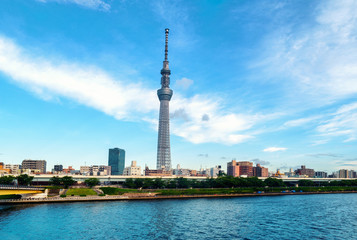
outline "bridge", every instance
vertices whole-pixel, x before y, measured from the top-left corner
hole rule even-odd
[[[91,176],[63,174],[64,175],[50,174],[36,174],[31,176],[35,177],[34,178],[31,185],[40,185],[44,186],[49,184],[52,177],[58,177],[71,176],[76,182],[80,183],[84,183],[85,180],[91,178],[98,178],[101,184],[122,184],[128,179],[143,178],[141,179],[150,178],[160,178],[164,180],[174,179],[180,177],[186,178],[191,180],[194,179],[200,181],[207,179],[207,177],[187,176],[174,176],[176,175],[170,176],[126,176],[120,175],[98,176]],[[278,178],[287,183],[292,184],[296,184],[300,180],[310,180],[316,183],[321,183],[326,182],[346,180],[355,180],[352,178],[304,178],[291,177],[287,178]],[[265,177],[259,177],[259,179],[264,180],[267,178]]]
[[[0,185],[0,195],[13,195],[34,194],[43,193],[45,190],[45,188],[32,187],[26,186],[5,185]]]

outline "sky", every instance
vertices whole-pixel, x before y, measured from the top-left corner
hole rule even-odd
[[[234,0],[230,1],[90,0],[1,0],[0,5],[0,162],[19,164],[25,159],[46,159],[48,171],[56,164],[78,168],[84,165],[108,164],[108,148],[118,147],[126,150],[126,167],[134,160],[141,166],[156,167],[159,102],[156,92],[160,87],[160,72],[164,58],[164,29],[169,28],[169,56],[171,75],[171,88],[174,94],[170,103],[170,119],[172,166],[192,169],[209,168],[221,164],[224,170],[231,159],[257,162],[275,172],[278,167],[283,172],[301,165],[320,171],[332,172],[341,169],[357,169],[357,1],[337,1],[274,1]]]

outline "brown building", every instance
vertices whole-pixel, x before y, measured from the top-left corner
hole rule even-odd
[[[227,175],[229,176],[238,177],[240,174],[239,167],[238,163],[234,160],[231,160],[233,161],[227,163]]]
[[[67,169],[65,168],[62,170],[63,172],[68,174],[72,172],[70,171],[75,171],[75,169],[71,166],[70,165]]]
[[[151,170],[147,167],[145,169],[145,176],[172,176],[172,171],[167,171],[163,169],[159,169]]]
[[[237,177],[243,175],[245,175],[249,177],[253,176],[253,163],[248,161],[246,161],[236,162],[235,160],[231,160],[233,161],[227,163],[227,175],[230,176]]]
[[[44,160],[33,160],[27,159],[22,161],[22,169],[29,169],[33,170],[37,169],[40,170],[40,173],[46,173],[46,161]]]
[[[243,162],[238,162],[239,167],[240,171],[240,175],[245,175],[249,177],[253,176],[253,163],[248,161],[241,161]]]
[[[260,164],[257,164],[256,167],[253,167],[253,176],[260,177],[267,177],[269,176],[268,169],[268,168],[263,167],[262,168]]]
[[[294,172],[298,175],[307,175],[309,177],[314,177],[315,175],[315,171],[313,169],[309,169],[304,166],[306,165],[302,165],[301,168],[302,169],[298,169]]]

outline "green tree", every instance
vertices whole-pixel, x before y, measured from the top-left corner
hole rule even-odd
[[[144,180],[142,179],[138,178],[134,180],[134,187],[137,188],[142,188],[143,186]]]
[[[50,181],[50,184],[54,186],[58,186],[61,185],[61,178],[57,177],[59,176],[55,176],[51,178],[50,177],[49,183]]]
[[[298,181],[298,185],[301,186],[314,186],[314,182],[310,180],[306,180],[302,179]]]
[[[27,174],[23,174],[16,177],[17,180],[19,185],[23,185],[28,186],[32,181],[34,177],[32,176],[28,176]]]
[[[188,179],[186,178],[181,177],[176,179],[177,183],[177,187],[180,188],[188,188],[190,187],[190,183]]]
[[[282,179],[272,178],[270,177],[266,179],[265,178],[264,182],[267,186],[272,187],[284,187],[286,186]]]
[[[73,185],[76,181],[74,180],[73,179],[71,176],[64,176],[61,180],[61,182],[64,186],[65,188],[69,188],[68,187]]]
[[[124,183],[124,186],[128,188],[135,188],[135,186],[134,182],[132,178],[127,178]]]
[[[0,184],[8,184],[6,185],[12,184],[15,179],[16,179],[15,177],[10,175],[11,176],[6,176],[0,177]]]
[[[165,187],[165,182],[160,178],[155,178],[153,184],[154,188],[160,189],[164,187]]]
[[[151,189],[154,188],[154,182],[152,178],[145,178],[143,182],[143,188],[147,189]]]
[[[86,185],[92,188],[93,187],[99,184],[100,182],[101,181],[97,178],[88,178],[90,179],[86,179],[85,182]]]

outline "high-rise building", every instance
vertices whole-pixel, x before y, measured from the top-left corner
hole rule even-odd
[[[236,177],[240,176],[240,171],[239,171],[240,169],[238,164],[235,160],[231,160],[233,161],[227,163],[227,175],[230,176]]]
[[[349,178],[349,171],[346,169],[340,169],[338,173],[338,177],[341,178]]]
[[[268,177],[269,175],[268,168],[263,167],[259,164],[257,164],[256,167],[253,167],[253,176],[258,177]]]
[[[46,173],[46,160],[34,160],[26,159],[22,161],[22,169],[41,170],[38,172],[42,173]]]
[[[125,150],[118,148],[112,148],[114,149],[109,149],[108,166],[111,166],[111,175],[123,175],[123,173],[125,165]]]
[[[157,170],[164,168],[165,171],[171,171],[171,157],[170,142],[169,119],[169,103],[174,92],[169,88],[170,80],[170,75],[171,73],[169,69],[168,52],[168,39],[169,29],[165,29],[165,58],[163,62],[163,68],[161,71],[161,88],[157,92],[158,97],[160,101],[159,125],[158,134],[157,164]]]
[[[242,162],[238,162],[239,167],[240,171],[240,175],[244,175],[249,177],[253,176],[253,163],[248,161],[240,161]]]

